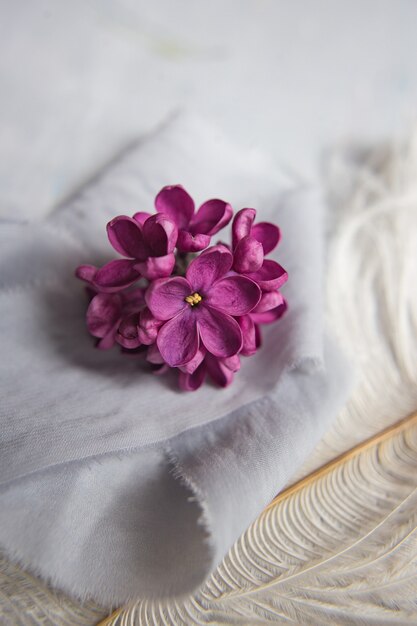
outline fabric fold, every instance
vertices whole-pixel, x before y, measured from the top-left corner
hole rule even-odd
[[[70,201],[51,214],[43,224],[0,225],[1,252],[0,327],[4,353],[11,356],[0,364],[2,398],[0,440],[0,541],[7,553],[70,593],[93,598],[105,605],[117,604],[141,595],[159,596],[187,594],[201,584],[232,543],[297,469],[343,403],[348,387],[347,368],[337,349],[324,337],[322,293],[323,285],[323,218],[321,197],[314,188],[294,189],[269,160],[258,153],[236,148],[209,124],[193,116],[183,114],[126,153]],[[208,385],[193,393],[180,393],[170,378],[153,377],[132,358],[126,358],[116,350],[106,353],[94,350],[85,328],[86,299],[72,272],[76,265],[111,260],[104,226],[114,215],[153,210],[153,198],[161,186],[180,183],[199,199],[221,197],[235,208],[256,207],[260,221],[270,220],[278,224],[284,236],[275,257],[288,271],[290,279],[284,290],[290,309],[281,322],[266,329],[263,348],[244,363],[232,386],[222,391]]]

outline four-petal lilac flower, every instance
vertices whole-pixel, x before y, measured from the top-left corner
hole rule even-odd
[[[236,318],[241,328],[243,339],[243,344],[240,354],[246,356],[250,356],[256,353],[262,342],[261,337],[260,324],[270,324],[278,320],[285,312],[287,308],[287,304],[285,299],[280,292],[276,291],[263,292],[259,303],[249,314]]]
[[[101,349],[108,349],[112,347],[116,341],[125,348],[137,348],[141,343],[136,332],[132,331],[132,325],[135,326],[135,321],[138,317],[139,312],[145,307],[144,291],[141,287],[128,291],[117,293],[99,293],[94,295],[87,310],[87,326],[90,334],[98,339],[97,347]]]
[[[178,226],[178,234],[177,247],[180,252],[195,252],[203,250],[210,244],[211,236],[215,234],[229,223],[234,213],[230,204],[218,199],[212,199],[203,203],[195,214],[194,201],[181,185],[165,186],[159,193],[155,200],[155,206],[157,211],[168,216]]]
[[[195,357],[201,342],[209,353],[221,358],[229,357],[238,353],[242,346],[242,333],[238,323],[233,317],[247,315],[258,303],[261,296],[260,288],[252,279],[237,275],[227,275],[233,265],[233,255],[223,246],[213,246],[191,262],[184,277],[173,277],[154,281],[147,291],[145,297],[147,305],[156,319],[165,321],[157,336],[157,344],[164,361],[172,367],[182,366]]]
[[[150,280],[171,274],[175,264],[175,256],[173,252],[177,243],[178,231],[176,224],[166,215],[158,214],[148,217],[142,213],[138,213],[131,218],[127,216],[119,216],[110,221],[107,227],[108,238],[114,249],[123,256],[130,258],[130,267],[140,275]]]
[[[287,273],[282,266],[275,261],[263,257],[276,248],[281,237],[279,228],[273,224],[265,222],[253,225],[256,215],[256,209],[243,209],[235,215],[232,226],[232,244],[234,256],[234,262],[233,269],[237,272],[247,276],[257,282],[263,291],[272,291],[280,288],[286,281],[288,277]]]
[[[186,367],[180,368],[179,379],[179,385],[182,390],[189,391],[195,391],[202,385],[207,375],[220,387],[227,387],[233,382],[234,375],[240,368],[240,360],[239,355],[223,358],[217,358],[207,352],[202,351],[202,359],[199,364],[194,370]]]
[[[175,265],[175,256],[173,252],[176,245],[178,234],[177,226],[173,221],[163,214],[149,215],[143,212],[134,214],[133,218],[126,216],[117,216],[107,224],[107,232],[110,243],[117,252],[127,258],[112,260],[100,268],[90,265],[80,265],[76,271],[76,276],[90,284],[97,291],[109,293],[120,291],[133,284],[142,276],[149,280],[170,275]]]

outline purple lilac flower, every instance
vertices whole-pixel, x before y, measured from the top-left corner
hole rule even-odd
[[[114,249],[121,255],[129,258],[130,268],[142,276],[150,280],[171,274],[175,264],[175,256],[173,252],[177,243],[178,230],[176,224],[164,214],[158,214],[148,217],[142,213],[138,213],[131,218],[126,216],[119,216],[110,221],[106,228],[109,240]],[[127,284],[130,280],[129,270],[127,270]],[[122,284],[119,278],[118,284]]]
[[[249,314],[236,318],[241,328],[243,339],[243,344],[240,354],[244,356],[250,356],[256,353],[262,343],[260,325],[273,323],[279,319],[285,312],[287,308],[287,304],[285,299],[279,291],[273,291],[269,292],[263,292],[259,303]]]
[[[278,244],[280,240],[280,229],[273,224],[265,222],[253,225],[256,215],[256,209],[243,209],[235,215],[232,226],[232,243],[234,258],[233,270],[256,281],[263,291],[271,291],[280,288],[286,281],[288,277],[287,273],[282,266],[275,261],[269,259],[265,259],[265,255],[272,251]]]
[[[152,343],[154,344],[148,346],[146,360],[153,365],[153,374],[158,376],[163,374],[167,372],[170,368],[165,362],[158,348],[156,343]]]
[[[128,258],[112,260],[100,268],[90,265],[82,265],[77,268],[76,273],[77,277],[85,281],[98,291],[109,293],[119,291],[133,284],[142,276],[150,280],[171,274],[175,264],[175,257],[174,252],[178,234],[177,226],[167,217],[161,214],[150,216],[146,213],[137,213],[131,218],[127,216],[119,216],[110,221],[107,227],[107,232],[110,243],[117,252]]]
[[[196,252],[205,249],[210,244],[211,236],[215,234],[229,223],[232,217],[233,211],[231,205],[219,199],[212,199],[203,203],[195,214],[194,201],[183,187],[178,185],[164,187],[156,197],[155,206],[157,211],[169,217],[178,226],[178,236],[177,247],[180,252]]]
[[[191,262],[184,277],[173,277],[154,281],[149,287],[145,296],[146,302],[154,317],[165,322],[158,332],[157,344],[164,361],[172,367],[184,365],[195,357],[201,342],[208,352],[219,358],[229,357],[238,353],[242,346],[243,338],[239,325],[233,317],[248,314],[258,303],[262,294],[254,280],[238,275],[227,275],[232,266],[233,256],[224,246],[213,246]]]
[[[75,274],[78,278],[84,281],[93,288],[94,292],[112,293],[117,292],[128,287],[137,281],[140,277],[139,272],[135,269],[130,260],[122,259],[117,259],[109,262],[100,268],[92,265],[81,265],[77,267]]]
[[[91,335],[99,339],[96,346],[101,349],[108,349],[112,347],[116,341],[126,348],[136,348],[142,343],[138,340],[137,333],[132,332],[133,319],[137,319],[139,312],[145,307],[144,291],[141,287],[133,290],[117,293],[98,293],[94,295],[87,310],[87,326]]]
[[[152,314],[148,307],[145,307],[141,312],[139,317],[138,328],[138,336],[141,341],[143,345],[151,345],[155,343],[158,332],[163,323],[163,321],[156,319]]]
[[[202,359],[196,368],[191,370],[186,367],[180,368],[179,377],[179,385],[182,390],[189,391],[195,391],[202,385],[207,375],[209,376],[214,383],[221,387],[226,387],[232,383],[234,375],[240,368],[240,359],[238,355],[224,358],[218,358],[207,352],[203,351],[203,355]]]
[[[75,272],[78,277],[88,283],[92,298],[87,311],[87,325],[91,334],[98,339],[97,346],[102,349],[111,348],[116,342],[122,346],[122,350],[131,354],[142,352],[158,376],[171,368],[178,368],[180,389],[197,390],[207,377],[221,387],[229,386],[240,367],[240,356],[252,356],[261,345],[261,325],[278,321],[288,306],[279,289],[287,279],[287,272],[275,261],[265,258],[277,245],[280,239],[280,231],[275,225],[263,222],[254,225],[256,213],[255,209],[244,209],[238,212],[232,224],[232,246],[222,244],[207,248],[213,235],[230,222],[233,210],[228,203],[216,199],[207,201],[195,212],[194,201],[180,185],[163,187],[155,199],[156,215],[140,212],[131,217],[117,216],[107,226],[108,237],[114,249],[125,258],[113,260],[99,268],[92,265],[80,265]]]

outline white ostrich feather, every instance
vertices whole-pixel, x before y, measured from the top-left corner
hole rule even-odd
[[[333,625],[338,624],[412,624],[417,620],[417,415],[412,421],[388,438],[365,449],[346,460],[342,460],[295,491],[280,498],[264,512],[235,545],[223,562],[199,592],[183,602],[157,603],[143,600],[102,622],[108,626],[137,625],[187,625],[216,624],[220,625],[285,624]]]
[[[103,622],[109,626],[216,624],[220,625],[295,624],[320,626],[346,624],[417,624],[417,415],[387,436],[341,460],[279,497],[244,534],[201,590],[190,598],[166,603],[142,601],[118,611]],[[385,147],[372,151],[339,152],[332,156],[329,176],[331,204],[333,208],[328,261],[328,318],[343,345],[360,366],[357,389],[334,425],[295,479],[299,478],[416,409],[417,403],[417,131],[408,146]],[[5,625],[48,624],[95,624],[102,614],[98,607],[81,607],[49,593],[41,583],[1,562],[0,586],[9,590],[0,602],[0,622]],[[59,601],[60,612],[54,611]]]
[[[330,202],[333,220],[328,265],[327,288],[328,319],[340,342],[358,366],[358,385],[353,396],[311,457],[296,477],[303,475],[415,410],[417,406],[417,126],[408,143],[381,147],[368,151],[336,151],[329,160],[328,174]]]

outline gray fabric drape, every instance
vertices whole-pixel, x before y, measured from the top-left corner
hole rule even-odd
[[[139,596],[189,593],[204,580],[240,534],[290,478],[323,433],[347,395],[349,375],[345,362],[324,331],[322,294],[324,266],[322,201],[314,189],[294,188],[269,160],[256,151],[235,147],[205,121],[183,114],[131,149],[41,224],[0,224],[0,328],[3,358],[0,363],[1,406],[0,451],[0,542],[7,553],[68,592],[109,605]],[[258,209],[260,218],[279,223],[284,239],[274,254],[290,275],[285,290],[290,309],[282,321],[265,329],[263,349],[245,362],[230,388],[221,391],[207,384],[195,393],[179,393],[173,378],[154,377],[139,366],[137,360],[113,350],[107,353],[96,351],[85,329],[85,301],[82,285],[72,276],[76,264],[100,263],[113,257],[104,226],[112,216],[152,209],[154,196],[163,185],[181,183],[200,202],[215,195],[229,201],[236,210],[250,206]]]

